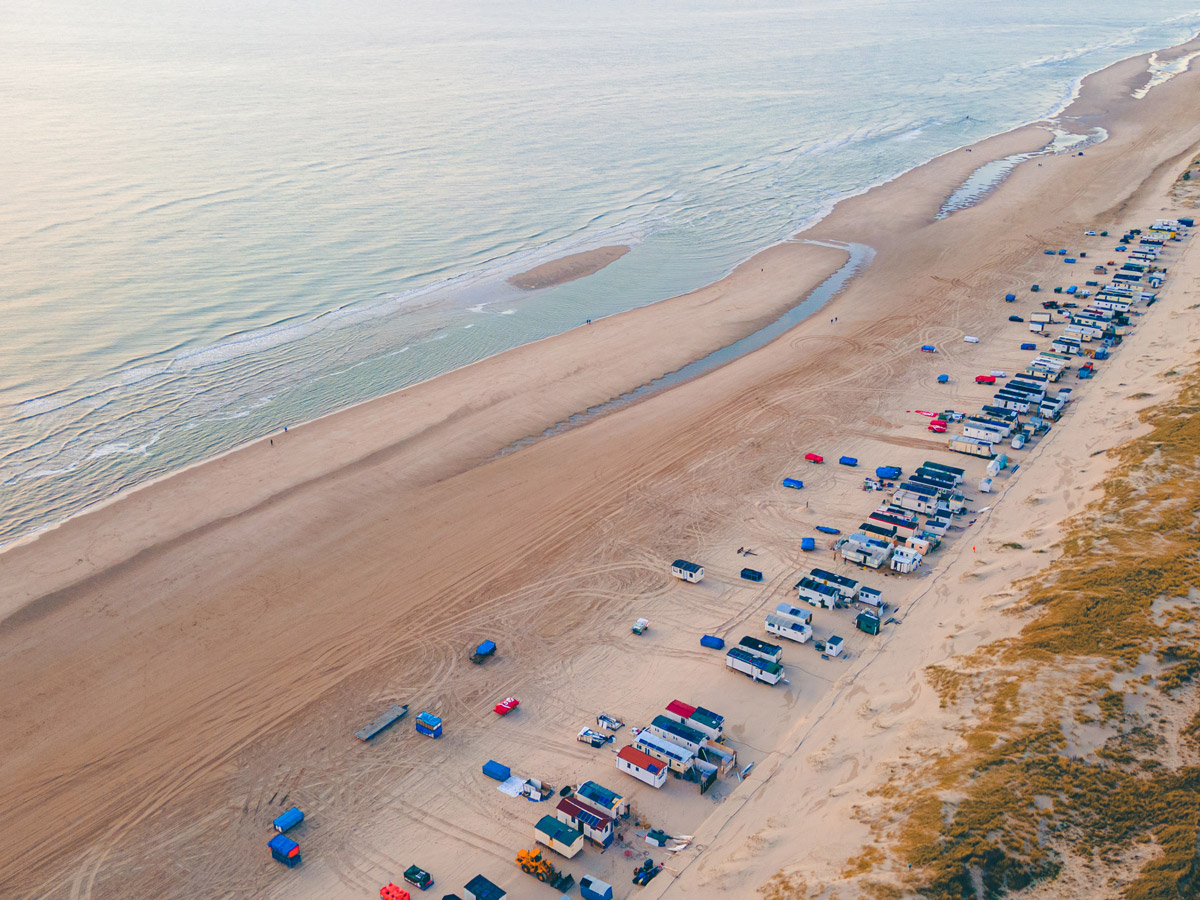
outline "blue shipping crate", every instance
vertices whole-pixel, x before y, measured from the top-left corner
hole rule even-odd
[[[493,760],[489,760],[482,767],[483,774],[495,780],[503,782],[508,780],[511,776],[510,768]]]
[[[889,480],[899,478],[902,473],[901,467],[891,466],[882,466],[876,468],[875,472],[876,476],[882,479]]]
[[[299,824],[304,818],[303,812],[296,807],[292,807],[273,821],[273,826],[278,833],[285,832]]]
[[[747,568],[743,568],[740,574],[741,578],[751,581],[760,582],[763,580],[763,573],[760,571]]]
[[[1006,294],[1005,299],[1006,302],[1014,302],[1016,299],[1016,295],[1012,293],[1008,293],[1010,294]]]
[[[839,464],[851,467],[856,467],[859,459],[847,456],[841,456],[839,460]]]
[[[948,383],[949,379],[948,374],[939,374],[936,379],[937,383],[942,384]]]
[[[803,481],[793,478],[788,477],[782,481],[783,486],[795,489],[802,489],[804,486]]]
[[[438,717],[434,716],[427,712],[422,712],[417,716],[415,724],[416,730],[420,734],[434,738],[439,738],[442,734],[442,720]]]
[[[703,635],[700,640],[700,642],[703,647],[720,650],[724,648],[725,644],[724,640],[722,638],[710,635]]]
[[[1022,343],[1020,347],[1021,350],[1036,350],[1036,343]]]
[[[801,538],[801,551],[815,551],[815,539],[809,537]]]
[[[290,867],[298,864],[301,860],[299,847],[296,842],[281,834],[278,834],[268,842],[268,846],[274,859]]]

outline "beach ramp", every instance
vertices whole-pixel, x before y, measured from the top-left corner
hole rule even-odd
[[[392,707],[369,724],[354,732],[355,737],[364,742],[369,740],[401,719],[407,714],[409,708],[406,704]]]

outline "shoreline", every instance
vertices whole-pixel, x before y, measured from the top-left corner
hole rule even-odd
[[[799,224],[798,230],[789,237],[754,251],[745,259],[737,263],[720,279],[681,295],[664,298],[651,304],[615,314],[620,317],[662,303],[668,303],[722,283],[741,267],[749,265],[760,255],[776,247],[793,242],[819,225],[843,203],[858,198],[943,158],[981,145],[1029,127],[1043,126],[1059,117],[1078,99],[1081,86],[1087,79],[1105,70],[1138,58],[1170,54],[1168,62],[1186,54],[1185,48],[1200,38],[1198,33],[1187,41],[1170,47],[1133,54],[1120,59],[1101,69],[1079,76],[1059,104],[1048,114],[1028,120],[969,144],[959,145],[923,162],[844,194],[832,196],[819,211]],[[536,290],[568,282],[595,273],[623,256],[633,246],[621,244],[571,253],[548,261],[509,278],[505,281],[523,290]],[[99,499],[55,522],[48,523],[0,544],[0,556],[12,549],[27,545],[81,517],[103,509],[143,489],[207,463],[214,462],[273,437],[278,431],[245,440],[215,454],[191,462],[117,491],[110,496]],[[419,387],[431,381],[486,361],[494,356],[463,365],[391,392],[367,398],[288,426],[294,428],[347,412],[359,406]],[[578,260],[588,264],[585,271],[527,288],[515,282],[528,275],[543,271],[558,272],[563,264]],[[563,332],[503,350],[497,356],[550,340],[569,332]],[[967,208],[982,202],[994,187],[982,192]],[[605,252],[621,249],[625,250],[608,259]],[[1146,82],[1155,77],[1147,68]],[[958,209],[949,212],[947,217],[963,210]]]
[[[40,620],[0,624],[0,668],[16,697],[37,697],[37,710],[11,700],[0,713],[16,723],[0,765],[21,791],[21,803],[2,826],[21,862],[10,878],[136,894],[170,862],[181,889],[348,896],[382,876],[396,846],[422,846],[451,885],[465,866],[501,874],[509,890],[524,890],[510,863],[515,840],[528,841],[529,810],[500,804],[473,776],[479,752],[503,754],[556,783],[589,776],[613,783],[609,758],[578,749],[572,732],[587,713],[611,707],[638,722],[677,693],[728,713],[757,775],[717,791],[727,809],[670,787],[637,803],[670,829],[701,832],[728,810],[731,823],[690,874],[710,896],[736,896],[795,845],[771,814],[739,814],[826,697],[848,726],[861,695],[809,652],[795,668],[799,689],[774,692],[730,678],[693,646],[695,629],[752,630],[761,606],[783,596],[801,559],[795,538],[822,518],[851,528],[866,500],[849,476],[828,465],[810,476],[811,514],[775,487],[807,448],[906,462],[940,450],[899,411],[928,399],[934,371],[956,372],[946,402],[978,403],[968,374],[987,360],[1010,367],[1020,356],[995,299],[1003,288],[1047,270],[1032,248],[1073,238],[1080,218],[1116,221],[1153,179],[1200,139],[1189,92],[1200,76],[1193,70],[1153,89],[1139,110],[1112,99],[1112,137],[1080,159],[1054,158],[1043,169],[1021,165],[983,203],[933,222],[948,183],[982,164],[977,152],[949,154],[836,208],[808,237],[870,244],[876,262],[832,302],[840,322],[808,320],[770,343],[694,380],[497,461],[485,449],[643,369],[663,368],[664,334],[677,357],[694,359],[698,347],[750,329],[842,257],[830,248],[779,244],[710,287],[502,354],[463,370],[288,430],[289,455],[267,455],[263,442],[137,493],[136,515],[116,508],[0,556],[0,576],[45,605]],[[347,727],[394,697],[399,685],[411,701],[449,716],[451,741],[386,745],[405,752],[389,763],[346,742]],[[279,789],[318,812],[312,863],[286,876],[262,866],[257,835]],[[918,672],[935,639],[902,631],[885,656],[891,671]],[[83,861],[44,859],[36,850],[64,820],[87,836]],[[708,585],[676,587],[661,568],[674,554],[700,557],[710,569]],[[462,649],[481,629],[500,637],[501,658],[483,670],[465,665]],[[732,546],[755,545],[768,578],[761,589],[739,585]],[[497,683],[528,698],[516,727],[487,715]],[[1044,141],[1041,128],[1026,128],[984,142],[992,155]],[[1138,74],[1120,63],[1082,93],[1122,88]],[[606,669],[656,687],[644,698],[592,673]],[[1173,125],[1131,151],[1143,116]],[[650,332],[639,351],[606,368],[614,348],[628,347],[631,332]],[[627,618],[649,615],[651,634],[631,647]],[[885,585],[901,609],[920,578]],[[660,878],[654,895],[691,890],[696,881]],[[937,360],[916,353],[920,341],[942,346]],[[960,343],[963,332],[982,336],[981,352]],[[1146,351],[1135,334],[1120,361]],[[187,856],[148,831],[187,842]],[[801,798],[818,813],[824,787]],[[956,538],[955,559],[965,566],[967,541]],[[522,737],[528,727],[545,736],[545,747]],[[765,851],[748,841],[763,822]],[[1031,487],[1032,465],[1010,484]],[[817,774],[843,765],[832,751]],[[55,813],[86,809],[85,823]],[[1088,392],[1114,389],[1102,375]],[[887,717],[904,717],[903,695]],[[870,651],[854,637],[854,658]]]

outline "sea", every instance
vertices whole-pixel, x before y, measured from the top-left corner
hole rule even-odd
[[[1085,75],[1125,57],[1181,43],[1200,31],[1199,0],[1013,0],[996,4],[951,0],[662,0],[658,2],[321,0],[6,0],[0,22],[0,546],[10,545],[147,481],[280,430],[541,338],[711,283],[750,256],[818,219],[836,203],[950,150],[1060,111]],[[599,273],[556,287],[522,293],[505,279],[562,255],[617,243],[632,251]],[[960,193],[960,205],[974,203],[997,173],[982,173]]]

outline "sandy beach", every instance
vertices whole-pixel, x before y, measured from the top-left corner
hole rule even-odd
[[[0,828],[0,896],[19,898],[243,897],[342,898],[373,896],[414,862],[436,875],[439,897],[481,872],[517,897],[558,897],[512,864],[548,807],[501,795],[479,769],[490,758],[557,786],[591,779],[628,794],[636,814],[623,830],[633,852],[589,850],[562,866],[613,882],[618,896],[748,898],[781,871],[791,879],[777,897],[807,896],[798,885],[859,897],[848,861],[881,837],[871,823],[898,762],[939,748],[948,728],[924,670],[1016,630],[1012,584],[1053,560],[1060,523],[1094,496],[1112,462],[1101,453],[1142,432],[1137,413],[1167,394],[1160,374],[1195,362],[1200,254],[1193,242],[1172,250],[1168,287],[1094,381],[1073,383],[1077,399],[1057,427],[1024,452],[990,498],[975,490],[984,462],[952,454],[914,410],[975,409],[992,395],[973,375],[1025,365],[1027,326],[1007,319],[1041,309],[1027,286],[1083,282],[1087,265],[1068,271],[1042,248],[1067,247],[1107,260],[1114,240],[1083,233],[1137,227],[1183,210],[1168,191],[1200,149],[1195,67],[1133,100],[1148,76],[1145,56],[1089,76],[1059,126],[1082,133],[1102,126],[1110,137],[1081,154],[1031,158],[980,204],[939,220],[942,203],[983,162],[1045,147],[1053,133],[1036,123],[952,153],[848,201],[799,238],[768,249],[713,286],[505,353],[402,392],[302,425],[145,487],[0,555],[0,789],[9,800]],[[762,637],[762,619],[813,564],[858,576],[827,549],[799,551],[818,524],[852,530],[881,498],[861,490],[863,472],[888,463],[912,470],[926,458],[964,467],[976,514],[912,577],[869,573],[897,620],[875,638],[856,632],[847,611],[815,610],[815,637],[844,636],[846,656],[825,660],[809,644],[784,648],[789,684],[770,688],[725,671],[723,655],[698,646],[700,634]],[[722,779],[708,795],[679,780],[657,792],[614,770],[616,743],[594,750],[574,738],[602,710],[643,726],[674,698],[722,712],[747,779]],[[869,244],[876,258],[828,307],[768,346],[705,375],[508,455],[501,449],[726,345],[775,320],[845,262],[845,250],[808,241]],[[635,836],[639,822],[696,838],[647,889],[631,888],[629,870],[650,849]],[[428,741],[406,721],[364,746],[351,733],[395,702],[444,717],[445,737]],[[304,809],[303,865],[290,871],[269,859],[270,820],[294,803]],[[529,271],[532,286],[581,277],[617,259],[623,247]],[[667,574],[677,556],[703,563],[705,582],[687,586]],[[498,642],[497,658],[473,667],[467,652],[484,637]],[[491,706],[511,694],[523,704],[500,719]],[[745,564],[765,573],[761,584],[737,577]],[[802,493],[780,488],[783,476],[804,478]],[[652,623],[643,637],[629,633],[639,615]],[[861,459],[859,470],[836,466],[841,454]]]

